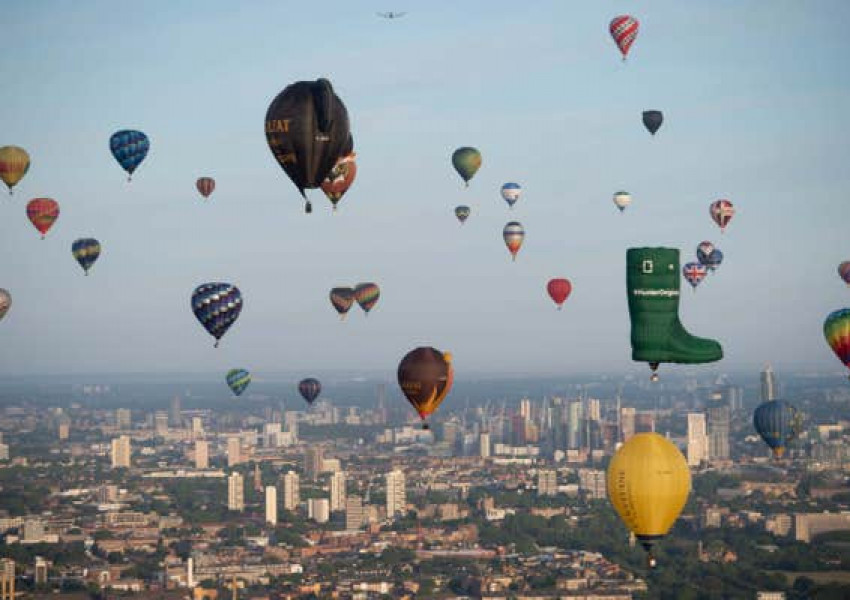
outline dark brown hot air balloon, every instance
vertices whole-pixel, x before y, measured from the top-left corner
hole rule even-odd
[[[355,290],[349,287],[335,287],[330,292],[330,300],[335,310],[340,314],[340,318],[344,319],[347,313],[352,306],[355,300]]]
[[[451,354],[447,352],[441,352],[431,347],[419,347],[409,352],[400,362],[397,374],[399,384],[406,398],[416,410],[423,421],[423,429],[428,429],[425,419],[435,411],[445,398],[452,386],[454,373],[451,363],[452,359]]]

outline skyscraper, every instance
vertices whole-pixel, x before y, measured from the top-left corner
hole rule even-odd
[[[525,419],[531,419],[532,417],[531,401],[527,398],[520,399],[519,414]]]
[[[485,431],[480,434],[479,441],[479,453],[481,458],[490,458],[491,452],[490,433]]]
[[[273,526],[277,526],[277,488],[274,486],[267,486],[265,489],[265,522]]]
[[[346,474],[342,471],[338,471],[332,475],[330,483],[330,502],[329,511],[341,511],[346,509]]]
[[[195,469],[207,469],[209,465],[208,460],[209,459],[208,442],[201,440],[195,441]]]
[[[769,363],[761,373],[761,401],[764,402],[775,400],[776,394],[776,385],[774,373],[770,364]]]
[[[290,470],[283,477],[284,509],[291,511],[296,511],[300,503],[300,481],[298,473]]]
[[[241,444],[240,437],[227,437],[227,456],[228,466],[231,468],[241,463]]]
[[[730,447],[729,436],[731,417],[731,408],[721,392],[714,392],[709,399],[707,409],[707,425],[709,445],[709,460],[726,460],[730,458]]]
[[[129,468],[131,464],[130,456],[131,458],[130,438],[123,435],[112,440],[111,445],[111,458],[112,468]]]
[[[554,470],[540,469],[537,474],[537,488],[538,496],[552,496],[557,495],[557,475]]]
[[[568,415],[567,446],[568,449],[578,449],[582,447],[584,429],[583,424],[584,415],[582,400],[571,400],[568,405]]]
[[[165,411],[156,411],[154,415],[154,424],[155,434],[161,436],[166,436],[168,432],[169,414]]]
[[[360,529],[365,522],[366,518],[365,508],[361,497],[357,496],[349,496],[346,501],[346,530],[352,531]]]
[[[399,513],[404,513],[406,508],[405,474],[399,469],[395,469],[386,474],[386,509],[388,519],[393,519]]]
[[[317,481],[322,470],[323,460],[323,450],[321,446],[311,446],[307,448],[305,459],[305,474],[308,479],[312,481]]]
[[[193,416],[191,422],[191,431],[192,437],[196,439],[204,435],[203,421],[200,416]]]
[[[620,413],[620,419],[621,441],[624,442],[628,441],[635,433],[635,425],[636,411],[634,407],[622,407]]]
[[[172,398],[170,406],[170,411],[169,420],[171,427],[178,428],[182,427],[181,403],[180,396],[177,395]]]
[[[706,428],[706,419],[705,414],[701,413],[688,413],[687,440],[687,462],[689,466],[695,467],[699,466],[702,462],[708,460],[708,438]]]
[[[239,473],[235,472],[228,477],[228,509],[232,511],[244,511],[244,481],[242,476]]]
[[[130,409],[124,408],[120,408],[116,410],[116,425],[118,429],[122,430],[126,430],[131,428],[131,413]]]

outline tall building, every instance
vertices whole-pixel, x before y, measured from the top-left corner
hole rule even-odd
[[[558,491],[557,486],[557,476],[556,471],[543,469],[538,471],[537,478],[537,490],[538,496],[552,496],[557,495]]]
[[[242,475],[234,471],[228,478],[228,509],[232,511],[244,511],[244,481]]]
[[[567,446],[568,449],[578,449],[582,447],[584,426],[583,428],[584,413],[582,400],[571,400],[568,404],[568,415]]]
[[[120,408],[116,410],[116,425],[118,429],[122,430],[126,430],[131,428],[131,410],[126,408]]]
[[[298,473],[290,470],[283,477],[284,509],[291,511],[296,511],[300,503],[300,481]]]
[[[599,399],[591,398],[587,400],[587,419],[594,421],[601,421],[601,403]]]
[[[706,416],[702,413],[689,413],[687,417],[688,418],[687,433],[687,464],[692,467],[697,467],[703,462],[707,461],[709,457],[709,445],[706,426]]]
[[[308,502],[308,518],[320,523],[327,523],[329,520],[329,502],[327,498],[311,498]]]
[[[393,519],[399,513],[404,513],[406,509],[406,504],[405,475],[400,469],[396,469],[386,474],[386,511],[388,519]]]
[[[761,401],[764,402],[775,400],[776,396],[776,387],[775,376],[771,366],[769,363],[761,373]]]
[[[620,411],[620,423],[621,441],[624,442],[628,441],[635,433],[635,429],[636,409],[633,407],[622,407]]]
[[[58,440],[67,440],[69,436],[70,429],[70,425],[67,421],[59,422],[58,429]]]
[[[182,428],[181,400],[179,396],[174,396],[171,401],[170,408],[170,412],[169,417],[170,425],[175,428]]]
[[[0,460],[9,460],[10,457],[9,448],[8,444],[0,443]]]
[[[263,429],[263,446],[267,448],[273,448],[280,445],[281,433],[281,424],[278,422],[273,422],[269,423],[265,423]]]
[[[203,419],[199,416],[193,416],[191,422],[191,431],[192,437],[196,439],[203,436],[204,434]]]
[[[307,448],[305,456],[305,476],[312,481],[317,481],[322,470],[323,462],[323,450],[321,446],[311,446]]]
[[[209,465],[209,453],[208,442],[201,440],[197,440],[195,443],[195,469],[207,469]]]
[[[730,445],[729,436],[731,420],[731,408],[721,392],[713,392],[708,402],[707,411],[707,429],[709,444],[709,460],[726,460],[730,458]]]
[[[227,438],[227,457],[228,467],[233,467],[241,463],[241,441],[239,437],[232,436]]]
[[[15,600],[16,595],[15,586],[15,560],[4,558],[0,560],[0,600]]]
[[[111,458],[112,468],[129,468],[131,465],[131,455],[130,438],[127,436],[123,435],[112,440],[111,445]]]
[[[49,562],[40,556],[36,556],[35,561],[35,585],[46,584],[48,580]]]
[[[527,398],[520,399],[519,414],[525,419],[531,419],[532,417],[531,401]]]
[[[481,458],[489,458],[491,454],[491,447],[490,432],[482,432],[479,437],[479,453]]]
[[[337,471],[332,476],[330,482],[330,502],[329,511],[340,511],[345,510],[346,504],[346,474],[342,471]]]
[[[265,489],[265,522],[273,526],[277,526],[277,488],[274,486],[267,486]]]
[[[360,529],[364,524],[366,520],[366,511],[361,497],[357,496],[349,496],[346,501],[346,529],[351,531]]]
[[[161,436],[165,436],[168,432],[168,428],[169,416],[166,411],[156,411],[154,417],[154,424],[155,434]]]

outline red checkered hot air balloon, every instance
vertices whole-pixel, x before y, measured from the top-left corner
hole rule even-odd
[[[554,278],[549,281],[547,285],[547,290],[549,295],[556,304],[558,309],[561,310],[563,304],[571,293],[572,287],[570,281],[564,278]]]
[[[613,18],[609,25],[609,30],[622,55],[623,60],[625,61],[628,53],[637,35],[639,27],[639,23],[634,17],[627,15],[623,15]]]
[[[28,218],[41,234],[41,238],[44,239],[47,232],[52,226],[58,217],[60,212],[58,203],[54,200],[50,198],[37,198],[30,201],[27,205],[26,209]]]

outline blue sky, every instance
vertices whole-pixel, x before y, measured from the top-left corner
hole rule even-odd
[[[720,370],[764,364],[840,369],[823,340],[821,324],[828,312],[848,304],[848,291],[836,275],[836,265],[850,256],[846,233],[850,104],[846,3],[748,2],[536,2],[530,8],[513,2],[418,3],[170,2],[57,2],[17,3],[4,8],[4,34],[0,40],[0,145],[23,145],[32,155],[32,167],[11,200],[0,198],[0,286],[12,292],[14,307],[0,324],[0,373],[178,371],[362,369],[392,372],[407,350],[426,343],[453,352],[458,373],[633,371],[646,368],[631,362],[624,276],[625,249],[638,244],[681,247],[684,263],[704,238],[724,251],[725,263],[693,294],[683,288],[681,316],[691,333],[719,339],[727,353]],[[262,123],[268,103],[288,82],[328,77],[349,109],[358,157],[358,178],[334,216],[320,191],[311,193],[316,209],[311,216],[265,146]],[[231,281],[243,290],[246,308],[217,351],[188,308],[191,290],[204,281]],[[130,184],[107,150],[110,134],[121,128],[138,128],[150,135],[152,150]],[[367,319],[357,308],[340,324],[326,297],[330,287],[374,280],[382,287],[382,299]],[[44,242],[25,219],[25,202],[43,195],[60,201],[62,214]],[[609,19],[625,11],[641,20],[641,32],[625,65],[606,31]],[[478,146],[485,162],[466,190],[448,160],[454,147]],[[87,278],[69,255],[72,240],[90,236],[100,239],[104,253]],[[708,204],[721,196],[733,200],[738,212],[723,236],[708,216]],[[500,235],[509,220],[522,221],[527,237],[516,263],[511,262]],[[544,290],[547,279],[568,276],[575,288],[563,311],[555,311]],[[665,124],[654,139],[642,128],[640,114],[649,107],[664,110]],[[510,212],[498,194],[504,181],[521,182],[525,195]],[[194,181],[205,174],[216,178],[218,188],[205,204],[194,190]],[[610,200],[619,188],[632,192],[634,204],[621,216]],[[473,214],[461,229],[452,214],[456,204],[470,204]],[[405,18],[389,22],[375,17],[378,10],[408,10]]]

